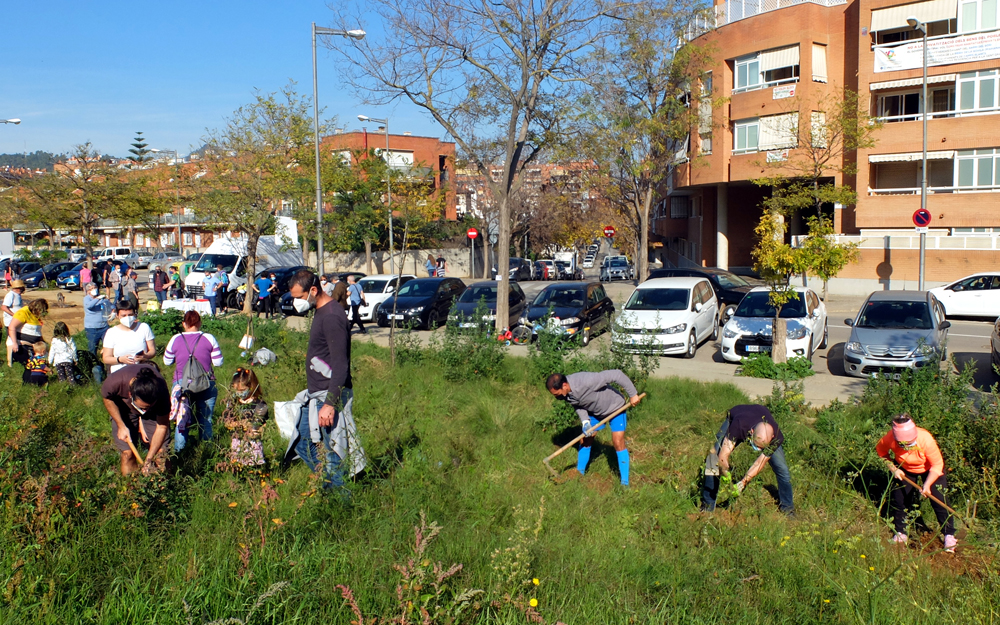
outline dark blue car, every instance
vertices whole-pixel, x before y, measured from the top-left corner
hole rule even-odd
[[[399,290],[380,305],[376,315],[377,322],[380,327],[388,327],[391,321],[398,326],[412,325],[432,330],[437,328],[447,317],[452,306],[465,290],[465,284],[457,278],[420,278],[406,282]],[[395,303],[395,313],[392,311]]]
[[[55,285],[57,276],[62,273],[73,268],[77,263],[64,261],[50,264],[32,271],[26,272],[22,271],[19,278],[24,281],[27,288],[46,288]]]

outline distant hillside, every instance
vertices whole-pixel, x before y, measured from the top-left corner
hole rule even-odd
[[[65,160],[65,155],[59,154],[54,154],[43,151],[37,151],[30,153],[4,154],[0,154],[0,167],[29,168],[33,170],[42,169],[51,170],[54,163]]]

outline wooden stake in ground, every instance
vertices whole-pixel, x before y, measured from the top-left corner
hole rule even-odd
[[[549,471],[552,477],[558,477],[558,472],[551,467],[550,461],[586,437],[591,436],[612,419],[631,407],[631,403],[627,400],[624,405],[613,413],[602,420],[590,430],[579,435],[561,448],[547,457],[542,461]],[[647,395],[643,393],[637,396],[640,401]]]

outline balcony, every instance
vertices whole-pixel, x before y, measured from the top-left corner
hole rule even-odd
[[[814,4],[826,7],[838,6],[847,4],[847,0],[726,0],[715,6],[716,27],[718,27],[768,12],[804,4]]]

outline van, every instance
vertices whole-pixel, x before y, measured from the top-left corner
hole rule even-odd
[[[99,253],[96,259],[98,261],[121,260],[125,260],[132,252],[131,248],[127,247],[117,247],[113,248],[106,248]]]

